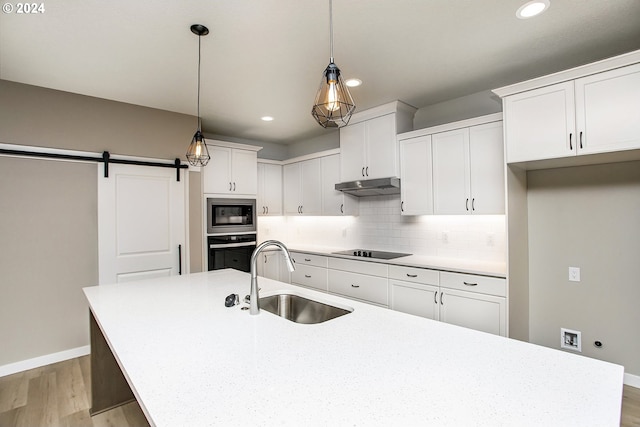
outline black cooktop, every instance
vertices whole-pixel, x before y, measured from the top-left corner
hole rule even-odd
[[[406,256],[413,255],[406,253],[400,253],[380,251],[361,249],[353,249],[349,250],[333,252],[333,254],[354,256],[357,257],[377,259],[383,259],[388,260]]]

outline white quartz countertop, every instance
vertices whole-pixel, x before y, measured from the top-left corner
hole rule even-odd
[[[95,317],[148,419],[155,426],[260,425],[330,426],[415,425],[450,426],[619,426],[622,392],[623,368],[617,365],[422,318],[259,277],[261,296],[288,289],[307,297],[353,309],[350,314],[316,325],[297,324],[264,311],[255,317],[240,309],[244,304],[226,309],[223,299],[230,293],[249,294],[249,274],[233,270],[216,271],[83,289]]]
[[[405,256],[389,260],[367,258],[336,254],[334,252],[345,250],[341,248],[307,245],[292,245],[288,248],[292,251],[302,252],[312,254],[344,258],[365,261],[370,261],[394,265],[434,269],[439,270],[506,278],[506,263],[502,262],[497,262],[474,260],[418,255]]]

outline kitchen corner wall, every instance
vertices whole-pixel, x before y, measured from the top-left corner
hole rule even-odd
[[[360,215],[351,217],[258,217],[258,235],[261,240],[272,239],[280,239],[292,247],[312,245],[346,249],[358,247],[458,259],[470,259],[494,262],[505,262],[506,239],[504,215],[454,215],[402,216],[400,210],[400,195],[359,198]]]
[[[560,345],[560,327],[581,331],[582,355],[624,365],[626,373],[640,376],[640,274],[640,162],[621,163],[531,171],[527,173],[528,192],[529,280],[530,342],[558,349]],[[568,267],[581,268],[580,282],[569,282]],[[603,342],[601,347],[594,346],[595,341]]]

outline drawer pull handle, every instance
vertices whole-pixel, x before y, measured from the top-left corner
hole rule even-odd
[[[406,276],[411,278],[415,278],[419,276],[416,274],[411,274],[407,273]]]
[[[463,280],[464,285],[469,286],[476,286],[479,284],[477,283],[472,283],[464,281]]]
[[[359,288],[360,286],[359,285],[351,284],[351,287],[355,288]]]
[[[312,259],[305,258],[306,263],[307,262],[310,262],[311,260]]]
[[[438,293],[437,290],[434,294],[434,304],[436,304],[437,306],[438,302],[437,297]]]
[[[311,275],[309,275],[305,274],[305,278],[311,278]]]

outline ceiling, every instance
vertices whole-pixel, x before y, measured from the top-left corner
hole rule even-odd
[[[28,15],[12,13],[0,13],[0,79],[183,113],[196,115],[197,60],[198,39],[188,28],[195,23],[206,24],[211,33],[202,39],[201,114],[205,133],[286,144],[322,135],[325,131],[309,114],[322,73],[329,61],[329,0],[192,0],[170,1],[148,0],[58,0],[45,2],[45,13]],[[364,83],[351,91],[359,111],[398,99],[418,108],[547,74],[640,48],[640,0],[551,0],[551,7],[539,17],[521,21],[514,13],[527,0],[334,0],[334,57],[345,78],[359,77]],[[271,123],[259,120],[265,114],[276,118]]]

